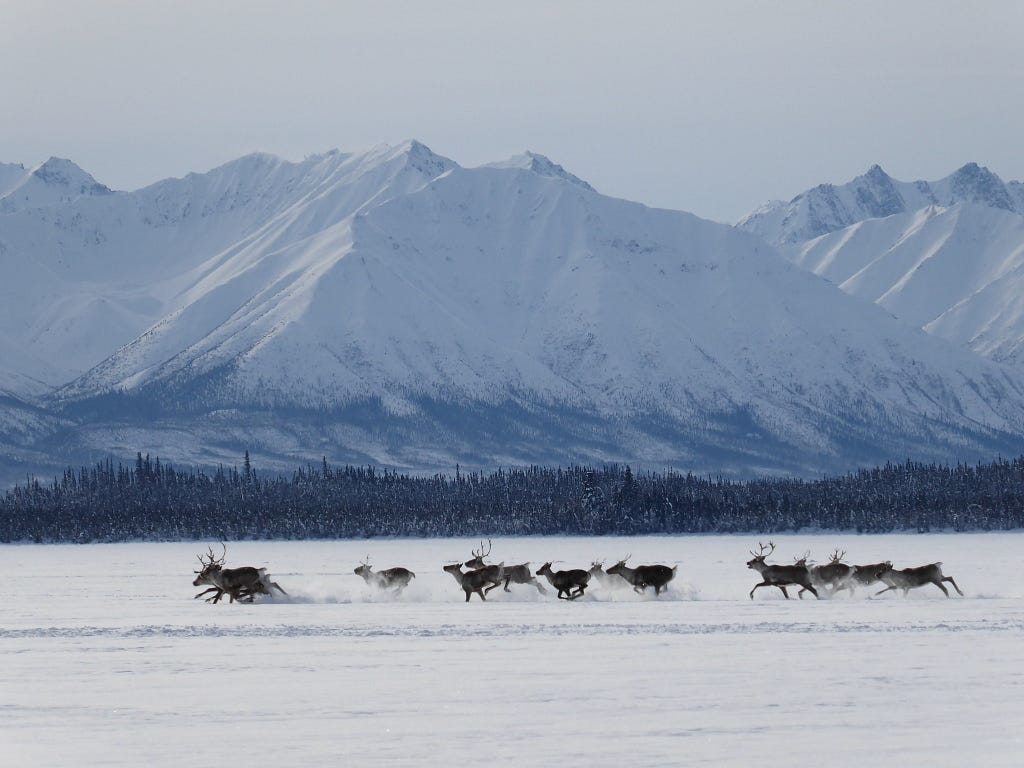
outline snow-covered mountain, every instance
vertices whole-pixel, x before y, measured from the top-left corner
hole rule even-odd
[[[28,387],[10,393],[53,416],[35,440],[64,456],[133,455],[137,449],[188,463],[235,462],[247,448],[264,467],[309,460],[362,461],[413,469],[534,462],[622,461],[732,474],[845,470],[857,464],[903,458],[968,459],[1024,449],[1024,386],[1006,369],[913,328],[786,261],[756,236],[685,214],[605,197],[551,161],[532,153],[480,168],[463,168],[416,142],[354,154],[327,153],[294,164],[262,154],[126,194],[84,190],[74,199],[22,207],[0,214],[1,330],[19,365],[1,382]]]
[[[69,160],[52,157],[35,168],[28,169],[20,165],[0,164],[0,213],[9,213],[13,211],[51,205],[56,203],[71,202],[84,196],[98,196],[110,194],[110,190]]]
[[[948,208],[930,206],[917,211],[863,221],[833,233],[783,249],[794,262],[834,282],[846,292],[877,303],[909,323],[1001,362],[1019,364],[1024,362],[1024,216],[999,208],[963,202]]]
[[[1024,183],[1014,182],[1005,183],[991,171],[974,163],[969,163],[940,181],[901,182],[893,179],[876,164],[866,173],[841,186],[823,184],[798,195],[789,202],[773,201],[762,206],[737,223],[738,228],[757,234],[772,244],[781,245],[803,242],[844,228],[861,221],[916,211],[929,206],[949,207],[961,203],[969,203],[1024,214]]]

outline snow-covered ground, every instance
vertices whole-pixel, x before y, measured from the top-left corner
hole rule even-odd
[[[193,600],[192,571],[207,543],[0,547],[0,571],[6,592],[0,620],[0,755],[11,766],[181,766],[185,765],[334,766],[546,765],[565,766],[741,765],[751,762],[842,766],[880,759],[902,766],[1019,766],[1024,749],[1024,581],[1020,577],[1024,535],[776,536],[778,563],[808,551],[821,561],[837,546],[855,563],[892,559],[898,568],[941,560],[967,596],[947,599],[934,587],[867,600],[879,587],[831,600],[783,600],[777,589],[746,597],[758,577],[744,566],[755,537],[529,538],[495,540],[492,559],[512,562],[558,559],[555,568],[587,567],[593,559],[680,563],[678,579],[660,600],[594,584],[581,601],[558,601],[524,585],[468,605],[442,564],[469,556],[475,540],[229,543],[228,565],[266,565],[291,597],[249,605],[212,605]],[[371,593],[351,571],[368,554],[374,567],[405,565],[418,573],[413,585],[398,600]]]

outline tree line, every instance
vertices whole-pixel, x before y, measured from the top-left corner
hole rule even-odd
[[[906,461],[821,479],[770,478],[738,481],[666,470],[634,473],[628,465],[515,468],[417,476],[366,466],[308,465],[288,475],[269,476],[255,472],[246,453],[242,467],[182,471],[140,452],[133,466],[107,461],[71,470],[47,483],[31,478],[0,496],[0,542],[103,542],[132,540],[277,539],[533,535],[538,534],[611,535],[706,533],[770,533],[819,529],[867,533],[901,531],[1000,531],[1024,528],[1024,458],[950,466]]]

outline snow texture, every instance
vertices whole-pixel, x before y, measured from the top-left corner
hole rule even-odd
[[[784,600],[776,589],[746,596],[758,577],[744,566],[757,537],[539,538],[494,541],[494,556],[509,562],[561,559],[555,568],[586,567],[596,558],[679,564],[678,576],[662,599],[595,584],[579,601],[555,600],[523,585],[468,604],[441,565],[468,557],[475,540],[228,543],[228,564],[265,566],[291,596],[246,606],[193,601],[192,571],[205,543],[0,547],[0,569],[7,592],[0,635],[1,747],[7,764],[22,766],[179,766],[198,761],[215,765],[496,765],[739,766],[755,759],[798,765],[856,766],[896,760],[902,765],[1005,767],[1020,765],[1024,678],[1018,659],[1024,632],[1024,593],[1019,576],[1020,534],[995,535],[787,536],[776,539],[779,563],[809,551],[820,560],[838,546],[856,563],[893,559],[897,567],[941,561],[967,595],[946,599],[933,587],[871,599],[864,588],[853,598]],[[397,599],[370,590],[351,570],[369,555],[374,566],[406,565],[418,573],[411,587]]]

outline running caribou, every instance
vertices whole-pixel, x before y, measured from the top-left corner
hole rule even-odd
[[[625,586],[623,579],[615,574],[609,574],[604,568],[604,562],[596,560],[591,562],[591,566],[588,570],[591,576],[602,588],[609,587]]]
[[[276,582],[272,581],[265,568],[256,568],[247,566],[236,568],[224,568],[226,557],[226,545],[222,543],[222,556],[218,559],[209,546],[207,558],[201,555],[197,556],[203,569],[194,572],[197,576],[192,586],[208,585],[209,588],[196,595],[195,600],[211,592],[216,594],[206,598],[206,602],[218,603],[225,593],[229,595],[229,602],[241,601],[253,602],[257,594],[272,595],[272,590],[276,589],[283,594],[287,594]]]
[[[846,589],[853,593],[853,588],[849,582],[853,578],[855,567],[842,562],[847,552],[836,549],[830,557],[829,563],[822,565],[812,566],[809,570],[811,580],[816,587],[824,590],[827,595],[831,597],[841,590]],[[802,598],[806,588],[801,588],[797,596]],[[797,565],[806,565],[806,554],[802,561],[798,561]]]
[[[765,586],[777,586],[788,600],[790,596],[785,588],[789,585],[799,585],[820,599],[817,590],[812,583],[809,570],[806,565],[799,561],[793,565],[770,565],[765,562],[766,558],[774,552],[775,546],[773,542],[769,541],[768,546],[759,543],[759,553],[750,552],[754,558],[747,562],[747,567],[758,571],[761,575],[763,580],[754,586],[750,593],[751,600],[757,588]],[[806,555],[803,562],[806,562]]]
[[[880,580],[887,584],[887,588],[877,592],[876,596],[888,591],[899,588],[903,590],[904,598],[910,589],[920,587],[930,583],[938,587],[949,598],[949,593],[942,582],[949,581],[962,597],[964,594],[951,576],[944,576],[940,561],[932,564],[902,569],[895,569],[890,565],[881,575]]]
[[[607,569],[607,573],[618,575],[633,586],[635,592],[642,594],[648,586],[654,587],[656,595],[660,595],[663,590],[667,589],[667,585],[675,576],[677,567],[670,567],[666,565],[641,565],[634,568],[627,567],[626,563],[631,555],[627,554],[627,556],[613,566]]]
[[[545,575],[550,583],[557,591],[557,598],[573,600],[583,595],[590,579],[590,572],[582,569],[563,570],[555,572],[551,569],[552,562],[547,562],[537,570],[537,576]],[[577,591],[572,592],[573,588]]]
[[[504,592],[510,592],[509,583],[526,584],[532,584],[542,595],[547,593],[543,586],[537,580],[530,571],[529,562],[517,565],[507,566],[503,563],[487,565],[483,558],[489,556],[492,549],[491,541],[489,538],[486,553],[481,539],[479,550],[471,550],[472,559],[463,563],[464,567],[473,570],[486,570],[488,577],[493,577],[496,583],[485,590],[486,594],[504,582]]]
[[[401,593],[415,576],[414,572],[403,567],[395,567],[375,572],[369,564],[369,555],[366,560],[362,562],[360,566],[354,569],[354,573],[362,577],[367,584],[382,590],[392,590],[397,595]]]
[[[471,594],[475,593],[479,595],[482,600],[486,600],[485,593],[483,589],[485,585],[499,586],[501,581],[496,581],[487,573],[487,569],[479,569],[463,572],[461,563],[454,563],[449,565],[443,566],[443,570],[453,576],[465,592],[465,601],[469,603]]]
[[[891,561],[884,561],[886,562],[864,565],[854,565],[851,579],[847,582],[847,587],[850,591],[852,596],[855,586],[869,586],[883,580],[883,576],[893,567]]]

